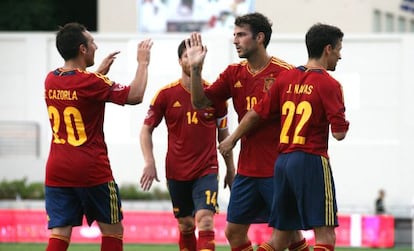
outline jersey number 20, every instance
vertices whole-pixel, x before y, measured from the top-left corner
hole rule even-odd
[[[48,106],[48,110],[49,118],[52,122],[53,128],[52,126],[54,140],[52,141],[57,144],[65,144],[67,141],[70,145],[77,146],[81,145],[87,140],[87,136],[85,131],[85,127],[83,121],[80,111],[76,108],[70,106],[65,108],[63,112],[63,122],[65,123],[67,134],[67,139],[63,139],[59,137],[58,133],[62,119],[60,114],[57,108],[53,106]]]

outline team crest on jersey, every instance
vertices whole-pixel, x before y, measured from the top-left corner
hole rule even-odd
[[[275,82],[275,78],[271,76],[270,77],[264,78],[264,85],[263,92],[267,92],[273,84]]]

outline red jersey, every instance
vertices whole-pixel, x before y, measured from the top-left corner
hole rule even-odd
[[[210,173],[218,173],[217,146],[217,127],[222,128],[227,128],[226,120],[227,110],[226,103],[222,102],[215,106],[204,109],[194,109],[191,102],[191,93],[182,86],[180,80],[170,84],[159,90],[151,102],[144,124],[156,128],[164,117],[168,132],[168,147],[165,166],[166,170],[166,178],[183,181],[196,179]],[[207,86],[206,81],[202,85]]]
[[[329,126],[332,132],[347,132],[349,124],[345,117],[345,108],[341,84],[333,78],[324,69],[308,69],[302,66],[295,69],[281,74],[276,82],[271,88],[268,93],[263,99],[254,109],[261,116],[265,118],[274,114],[281,114],[280,152],[285,153],[296,151],[301,151],[316,155],[320,155],[328,158],[328,148]]]
[[[53,135],[52,137],[50,151],[46,166],[46,175],[45,184],[49,186],[70,187],[81,187],[98,185],[109,181],[113,179],[107,152],[107,148],[104,138],[103,126],[104,118],[105,102],[110,102],[122,105],[126,103],[130,87],[116,84],[103,75],[79,70],[64,71],[58,69],[49,73],[45,81],[45,99]]]
[[[206,96],[215,103],[224,101],[231,98],[236,112],[237,112],[239,122],[247,112],[261,100],[268,89],[273,83],[281,72],[292,68],[291,65],[279,59],[272,57],[268,65],[262,71],[253,74],[248,67],[247,61],[243,61],[238,64],[229,65],[224,72],[222,72],[217,80],[209,87],[205,91]],[[274,117],[265,122],[263,121],[249,133],[241,138],[241,145],[238,163],[238,173],[245,176],[256,177],[269,177],[273,176],[274,163],[277,157],[278,137],[280,130],[278,118]]]

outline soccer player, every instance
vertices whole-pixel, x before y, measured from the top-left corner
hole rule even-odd
[[[186,44],[191,68],[191,90],[193,105],[200,109],[232,98],[233,104],[238,116],[239,121],[259,102],[281,72],[292,69],[291,65],[282,60],[268,54],[266,48],[270,40],[272,32],[271,23],[268,18],[259,13],[250,13],[236,18],[235,23],[233,42],[235,46],[239,57],[246,59],[239,63],[229,65],[213,84],[204,90],[201,84],[201,67],[208,49],[202,43],[200,34],[192,33],[190,41]],[[256,129],[241,139],[241,145],[237,173],[232,187],[227,214],[226,236],[233,251],[246,251],[254,249],[248,235],[250,224],[257,223],[268,223],[273,196],[273,176],[274,162],[277,156],[277,149],[279,141],[278,137],[280,130],[278,118],[275,116],[258,124]],[[307,249],[306,241],[299,231],[295,239],[294,247],[299,246]],[[258,249],[266,250],[266,243]]]
[[[168,132],[168,148],[165,166],[168,189],[171,197],[174,215],[177,220],[180,236],[178,244],[180,251],[215,250],[214,214],[218,208],[217,200],[218,192],[218,181],[217,138],[219,142],[229,135],[227,124],[227,105],[224,101],[200,110],[194,109],[191,103],[190,84],[190,69],[184,40],[178,46],[178,60],[182,69],[181,78],[160,89],[153,99],[151,103],[141,131],[140,140],[145,163],[144,169],[141,179],[141,187],[145,190],[149,190],[154,179],[159,182],[153,151],[152,135],[154,128],[158,126],[164,117]],[[235,169],[231,152],[225,159],[227,170],[224,182],[224,187],[232,185]],[[198,239],[196,239],[195,230],[196,226],[198,230]],[[207,82],[203,80],[203,86],[207,87]]]
[[[292,237],[296,235],[296,230],[306,230],[313,229],[315,234],[315,251],[333,251],[336,238],[334,228],[338,225],[336,200],[334,183],[328,155],[328,140],[330,127],[334,138],[338,140],[344,139],[349,127],[349,123],[346,119],[342,88],[339,82],[329,75],[327,70],[334,71],[341,56],[343,33],[338,27],[318,23],[312,26],[306,34],[306,43],[308,54],[308,59],[307,63],[292,70],[281,73],[264,98],[243,118],[238,127],[219,147],[221,153],[225,154],[232,149],[236,141],[253,128],[256,123],[262,119],[276,115],[281,117],[280,152],[275,164],[274,184],[275,188],[272,211],[269,225],[274,228],[271,241],[267,244],[272,248],[266,249],[280,251],[285,249],[292,244]]]
[[[111,171],[103,130],[105,103],[109,102],[121,105],[129,104],[134,105],[142,102],[147,83],[148,67],[152,42],[149,38],[138,43],[137,57],[138,65],[135,76],[129,86],[125,86],[111,81],[104,75],[85,70],[94,64],[94,57],[97,47],[92,36],[84,26],[78,23],[68,23],[59,29],[56,36],[56,43],[57,49],[65,62],[63,66],[52,71],[47,76],[45,82],[45,100],[52,130],[52,137],[50,151],[46,166],[45,189],[45,201],[48,220],[48,227],[51,231],[46,251],[62,251],[67,250],[71,237],[72,227],[81,225],[84,214],[89,225],[96,221],[102,233],[101,251],[121,251],[123,247],[123,232],[121,204],[118,188]],[[118,51],[109,55],[97,70],[103,73],[107,73]]]

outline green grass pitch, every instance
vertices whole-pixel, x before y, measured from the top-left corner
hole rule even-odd
[[[46,243],[35,243],[37,244],[29,243],[0,243],[0,251],[45,251]],[[175,245],[154,245],[132,244],[124,244],[124,251],[140,251],[138,250],[147,251],[178,251],[178,247]],[[99,251],[100,249],[99,244],[70,244],[68,251]],[[335,251],[411,251],[411,248],[399,248],[385,249],[377,248],[373,249],[369,248],[336,248]],[[227,246],[217,246],[215,251],[228,251],[231,249]]]

